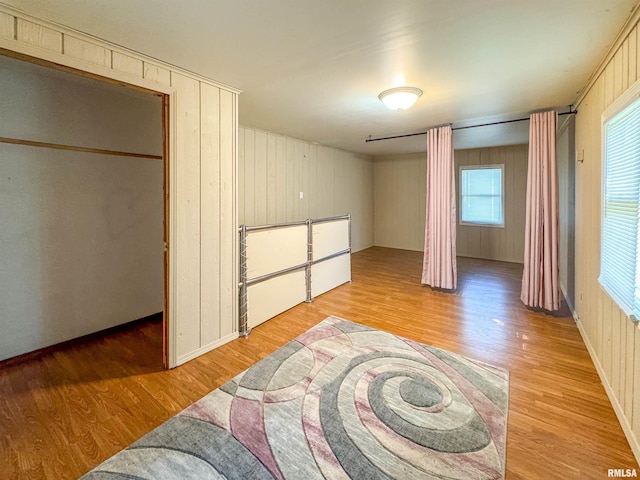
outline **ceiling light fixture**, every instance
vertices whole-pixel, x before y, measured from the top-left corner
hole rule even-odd
[[[423,92],[419,88],[413,87],[397,87],[386,90],[379,94],[379,98],[389,109],[400,111],[407,109],[414,105]]]

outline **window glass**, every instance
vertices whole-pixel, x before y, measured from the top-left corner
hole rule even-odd
[[[460,224],[470,224],[500,226],[504,226],[503,197],[503,165],[492,165],[488,166],[460,166]]]
[[[640,196],[640,99],[635,101],[604,121],[604,151],[602,231],[601,240],[600,274],[599,281],[606,291],[627,314],[635,319],[640,317],[640,274],[638,249],[639,225],[638,219]]]

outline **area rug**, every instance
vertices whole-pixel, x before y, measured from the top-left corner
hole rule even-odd
[[[85,475],[83,479],[158,479],[171,480],[200,479],[407,479],[504,479],[508,391],[508,374],[505,370],[336,317],[328,318],[206,396]]]

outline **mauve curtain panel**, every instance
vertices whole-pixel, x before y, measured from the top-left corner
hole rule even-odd
[[[526,200],[525,255],[521,294],[521,299],[525,305],[550,311],[558,310],[560,306],[559,271],[558,196],[558,186],[556,152],[556,136],[557,114],[553,111],[531,114],[530,121],[527,191]]]
[[[437,128],[430,129],[427,134],[427,168],[425,241],[422,278],[422,284],[438,288],[454,290],[457,286],[456,245],[456,202],[454,168],[454,156],[451,125]]]

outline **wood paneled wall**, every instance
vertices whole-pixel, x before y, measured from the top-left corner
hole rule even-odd
[[[239,222],[248,226],[270,224],[341,215],[352,213],[352,247],[354,252],[373,246],[373,161],[370,157],[246,127],[239,127]]]
[[[113,81],[169,95],[169,236],[169,290],[168,299],[170,365],[180,364],[237,337],[237,214],[236,205],[237,171],[237,98],[239,91],[211,80],[56,24],[32,17],[0,4],[0,53],[28,57]]]
[[[499,147],[459,150],[455,150],[456,180],[456,192],[460,192],[459,183],[459,167],[469,165],[481,165],[504,164],[504,206],[505,224],[504,228],[458,225],[457,232],[457,254],[461,256],[522,263],[524,258],[525,210],[526,196],[528,153],[528,144]]]
[[[584,162],[576,164],[576,233],[575,312],[580,330],[616,412],[637,458],[640,457],[640,332],[603,290],[598,283],[600,255],[602,170],[601,115],[626,89],[640,78],[638,67],[640,58],[638,23],[637,11],[630,24],[630,31],[623,34],[611,57],[590,86],[588,93],[578,105],[578,114],[576,118],[576,154],[580,157],[584,156]]]
[[[412,250],[422,250],[424,245],[426,166],[425,152],[405,155],[376,157],[374,164],[374,179],[375,245]],[[455,151],[456,181],[456,191],[459,192],[458,166],[463,165],[486,164],[505,164],[505,228],[490,227],[457,226],[457,255],[522,263],[524,246],[524,213],[527,167],[527,145],[510,146],[473,149]]]
[[[559,276],[560,284],[563,294],[571,309],[574,310],[575,300],[574,290],[575,274],[575,116],[571,115],[567,117],[560,117],[557,139],[557,159],[559,206]]]
[[[380,156],[374,159],[374,242],[376,246],[422,251],[424,247],[424,237],[426,209],[426,152],[412,154]]]

